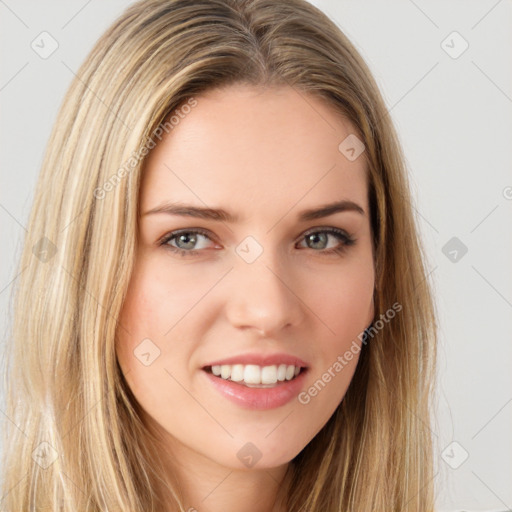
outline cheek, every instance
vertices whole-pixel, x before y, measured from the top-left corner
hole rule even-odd
[[[371,320],[373,312],[374,275],[372,266],[359,263],[342,267],[336,272],[331,272],[322,287],[316,287],[307,294],[315,304],[314,310],[329,329],[330,334],[336,339],[357,336],[361,330],[365,329]]]
[[[143,370],[144,366],[143,362],[154,361],[149,367],[153,368],[157,365],[163,346],[163,334],[170,328],[169,319],[165,319],[165,311],[168,307],[163,296],[164,288],[158,278],[158,272],[150,267],[141,263],[137,263],[129,285],[125,300],[120,313],[116,339],[116,353],[120,364],[125,374],[130,373],[132,379]],[[142,361],[136,357],[140,354]]]
[[[120,316],[120,321],[130,334],[134,343],[141,336],[146,337],[154,336],[160,339],[164,339],[166,334],[192,307],[199,299],[204,292],[199,284],[199,277],[189,272],[176,272],[162,264],[157,258],[145,258],[136,266]]]
[[[158,407],[158,396],[154,389],[165,390],[169,388],[169,375],[165,371],[169,364],[169,356],[171,352],[165,341],[165,332],[169,330],[173,324],[171,316],[167,312],[173,311],[174,305],[166,303],[170,299],[165,297],[165,287],[158,277],[158,273],[150,270],[146,267],[139,266],[134,273],[119,317],[120,321],[117,331],[116,340],[116,354],[126,380],[137,400],[144,410],[152,410]]]
[[[318,432],[313,427],[317,429],[325,424],[343,399],[355,372],[360,354],[361,342],[359,337],[373,317],[373,303],[374,277],[372,264],[365,265],[362,260],[358,263],[341,267],[335,272],[330,272],[325,286],[316,287],[307,294],[308,303],[319,318],[319,323],[323,324],[316,338],[317,362],[304,390],[298,397],[298,401],[305,414],[316,419],[313,423],[304,422],[301,428],[305,437],[312,437]]]
[[[161,259],[144,256],[137,262],[119,318],[119,324],[116,336],[116,353],[121,367],[137,398],[146,403],[152,398],[155,389],[168,389],[170,377],[166,370],[173,372],[186,372],[186,363],[194,346],[190,341],[190,323],[194,324],[195,315],[199,308],[194,308],[211,285],[195,273],[189,272],[177,272],[162,263]]]
[[[159,291],[154,281],[137,274],[130,283],[124,304],[123,305],[120,316],[120,326],[119,333],[122,337],[125,344],[136,344],[139,340],[140,336],[148,337],[158,331],[155,328],[155,320],[159,317],[158,302]]]

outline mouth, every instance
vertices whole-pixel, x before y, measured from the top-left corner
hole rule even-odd
[[[280,386],[294,380],[307,371],[307,367],[286,364],[262,366],[249,364],[235,364],[231,365],[216,365],[203,367],[202,370],[216,378],[250,388],[272,388]]]
[[[283,364],[263,366],[248,364],[233,364],[231,365],[211,365],[201,368],[203,374],[211,386],[225,398],[239,407],[250,410],[269,410],[284,406],[294,400],[304,387],[309,369],[308,367]]]

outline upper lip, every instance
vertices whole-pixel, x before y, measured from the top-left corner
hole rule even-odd
[[[308,364],[298,357],[288,354],[282,353],[268,354],[248,353],[217,360],[204,365],[203,368],[211,366],[228,365],[240,364],[245,365],[251,364],[261,366],[267,366],[284,364],[289,365],[293,365],[297,367],[308,367]]]

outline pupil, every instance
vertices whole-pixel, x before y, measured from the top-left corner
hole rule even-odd
[[[179,242],[185,241],[185,245],[186,243],[186,239],[191,239],[191,240],[186,247],[181,247],[183,248],[192,249],[194,245],[196,240],[194,239],[196,238],[195,235],[191,234],[184,234],[179,236],[178,241]]]
[[[327,234],[325,233],[320,233],[322,234],[317,233],[309,235],[309,240],[314,242],[313,243],[313,244],[317,242],[313,239],[321,239],[323,243],[321,247],[320,248],[325,248],[327,241]],[[315,248],[317,248],[319,247],[314,247],[312,247]]]

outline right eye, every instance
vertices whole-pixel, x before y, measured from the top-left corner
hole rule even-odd
[[[196,228],[192,229],[184,229],[171,232],[167,234],[160,240],[159,245],[163,246],[168,249],[184,257],[197,255],[200,250],[205,248],[204,245],[198,248],[196,245],[201,237],[208,239],[210,239],[207,231]],[[173,244],[168,243],[173,241]]]

